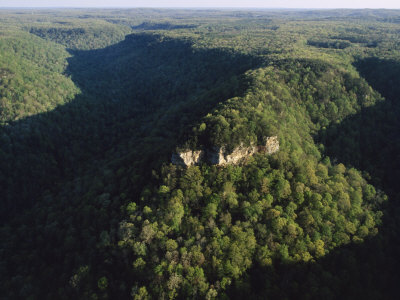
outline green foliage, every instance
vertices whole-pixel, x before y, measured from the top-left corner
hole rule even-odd
[[[131,29],[121,26],[117,26],[101,20],[98,20],[94,22],[76,22],[74,23],[64,22],[68,24],[53,24],[49,25],[33,26],[27,29],[30,33],[40,37],[63,45],[70,49],[86,49],[84,50],[102,48],[118,42],[122,40],[126,34],[130,33]]]
[[[399,129],[398,80],[400,72],[398,11],[251,11],[113,10],[0,11],[0,190],[2,194],[0,239],[0,288],[8,299],[154,299],[183,299],[270,298],[274,299],[391,298],[398,289],[398,215]],[[264,145],[267,137],[278,135],[280,150],[272,155],[259,153],[236,165],[215,166],[204,163],[186,168],[169,164],[169,157],[174,150],[223,147],[229,152],[241,145]]]
[[[171,194],[165,201],[160,201],[160,197],[166,196],[155,192],[153,201],[157,208],[154,214],[158,221],[158,229],[154,228],[152,235],[152,250],[146,256],[146,265],[165,276],[171,272],[178,272],[181,284],[174,287],[174,295],[184,295],[189,296],[200,295],[204,298],[207,291],[206,286],[214,286],[214,291],[220,295],[229,287],[229,283],[237,279],[256,262],[262,265],[272,265],[272,259],[286,263],[317,260],[336,247],[355,241],[361,241],[376,230],[374,222],[380,223],[380,214],[365,208],[373,202],[376,208],[379,204],[379,199],[375,198],[372,202],[368,200],[371,196],[368,185],[355,169],[346,170],[343,165],[310,164],[308,159],[294,163],[289,160],[279,162],[285,165],[284,169],[274,168],[277,158],[260,157],[242,167],[234,167],[217,169],[208,165],[201,168],[191,167],[182,172],[180,185],[170,188]],[[180,231],[175,225],[175,232],[169,228],[170,221],[169,202],[177,202],[174,189],[178,195],[189,197],[180,221]],[[312,172],[317,166],[327,168],[323,177],[305,177],[305,182],[299,186],[296,175],[311,167]],[[167,281],[161,286],[155,282],[149,285],[150,291],[159,296],[163,293],[168,293],[170,283]],[[243,170],[240,176],[236,177],[234,182],[216,183],[214,178],[218,176],[227,178],[232,171],[239,168]],[[143,234],[148,225],[144,225],[139,221],[135,226],[142,227],[142,234],[136,237],[132,236],[128,244],[147,239]],[[156,275],[149,272],[141,284],[148,281],[158,280]],[[359,201],[350,201],[350,197],[355,191],[359,191]],[[160,261],[154,262],[150,259],[158,255],[161,251],[165,253]],[[193,276],[197,277],[196,286],[185,287],[186,282],[193,284]],[[228,211],[231,217],[229,223],[225,222],[223,217]],[[172,174],[167,172],[162,180],[164,184]],[[255,175],[261,169],[260,180],[254,180]],[[210,190],[206,194],[192,190],[199,191]],[[309,239],[304,245],[300,246],[303,241]],[[205,209],[199,210],[199,204]],[[369,234],[368,228],[374,229]],[[252,189],[251,193],[245,192]]]
[[[69,55],[65,49],[39,39],[22,32],[12,32],[4,30],[0,34],[0,125],[32,115],[48,111],[54,109],[56,106],[64,104],[72,100],[79,91],[70,78],[63,76],[67,63],[66,59]]]
[[[101,277],[98,281],[98,286],[100,290],[105,290],[108,286],[108,281],[106,277]]]

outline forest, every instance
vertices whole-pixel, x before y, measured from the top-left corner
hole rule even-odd
[[[397,299],[400,272],[400,132],[400,10],[343,10],[127,9],[0,9],[0,299],[392,299]],[[171,163],[172,154],[203,149],[223,149],[230,154],[240,147],[261,146],[272,135],[279,139],[279,151],[272,154],[260,152],[232,164],[218,165],[202,161],[187,167]]]

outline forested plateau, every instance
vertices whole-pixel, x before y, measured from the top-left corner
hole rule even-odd
[[[0,9],[0,299],[398,299],[400,234],[400,10],[244,10],[224,9]],[[198,155],[215,151],[228,163],[214,163]],[[193,157],[187,165],[174,162],[180,152]],[[238,153],[243,157],[229,159]]]

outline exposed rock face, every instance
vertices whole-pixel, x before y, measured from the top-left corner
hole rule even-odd
[[[264,152],[268,154],[272,154],[278,151],[279,149],[279,141],[277,136],[272,136],[266,138],[265,150],[263,151],[258,151],[260,152]]]
[[[279,141],[277,136],[266,137],[266,144],[262,146],[256,146],[252,145],[248,147],[246,147],[242,144],[234,149],[232,153],[228,154],[225,153],[225,149],[222,147],[215,147],[212,149],[200,150],[194,151],[190,150],[185,152],[173,153],[171,161],[173,164],[180,165],[189,166],[197,164],[203,161],[206,161],[212,164],[217,165],[236,164],[243,159],[247,157],[251,156],[256,153],[262,153],[273,154],[279,150]]]
[[[195,151],[189,150],[190,151],[175,153],[172,155],[171,162],[176,165],[182,165],[189,166],[197,164],[201,161],[204,155],[204,151],[203,150],[199,150]]]
[[[224,148],[216,148],[212,149],[215,151],[210,151],[208,154],[208,161],[212,164],[220,165],[229,164],[235,164],[239,162],[240,160],[244,158],[252,155],[257,152],[258,152],[258,147],[252,146],[248,147],[244,147],[242,143],[239,147],[235,148],[231,154],[225,156],[225,152]]]

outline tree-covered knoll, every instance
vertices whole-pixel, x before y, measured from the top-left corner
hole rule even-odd
[[[0,68],[2,71],[0,75],[0,122],[3,124],[28,116],[51,110],[58,106],[68,102],[80,91],[69,78],[63,75],[67,65],[68,52],[60,46],[54,45],[34,36],[25,33],[21,31],[15,31],[3,29],[0,36]]]
[[[64,10],[0,10],[0,93],[1,97],[0,158],[1,225],[0,230],[0,290],[6,299],[336,299],[396,299],[400,265],[398,261],[399,219],[397,175],[399,171],[399,105],[398,98],[400,13],[392,10],[279,11],[261,10],[68,9]],[[229,151],[241,144],[263,144],[265,137],[278,135],[281,150],[273,155],[257,154],[236,165],[215,166],[204,163],[186,168],[170,164],[171,154],[177,149],[224,147]]]
[[[183,170],[175,166],[165,166],[158,176],[160,185],[148,185],[143,191],[139,201],[128,203],[126,207],[127,219],[120,223],[118,243],[133,266],[130,277],[133,281],[133,293],[138,297],[144,290],[157,298],[205,298],[224,297],[226,290],[231,288],[231,284],[243,291],[255,278],[242,277],[253,265],[260,269],[295,263],[314,262],[336,248],[351,243],[361,243],[366,238],[377,234],[382,214],[377,208],[388,198],[383,193],[367,183],[359,172],[342,164],[331,164],[329,158],[323,159],[311,136],[314,128],[321,127],[319,118],[314,120],[307,112],[311,96],[298,92],[304,88],[323,83],[325,88],[333,91],[336,85],[340,86],[338,95],[333,94],[326,102],[333,103],[339,99],[353,94],[355,101],[348,100],[347,110],[341,107],[341,114],[323,111],[318,112],[328,124],[371,104],[380,98],[370,90],[364,91],[365,81],[353,79],[352,89],[346,90],[346,80],[336,76],[337,82],[323,76],[323,72],[333,71],[320,62],[295,62],[293,66],[286,61],[278,66],[285,70],[279,70],[277,66],[259,69],[247,75],[252,78],[248,93],[242,97],[233,98],[220,105],[213,113],[206,116],[200,126],[194,131],[210,137],[212,142],[222,145],[234,145],[248,138],[250,142],[273,132],[279,136],[282,144],[279,152],[271,157],[260,155],[249,159],[245,165],[222,168],[205,164]],[[292,81],[290,75],[301,74],[300,69],[311,77],[307,84]],[[328,290],[330,297],[339,296],[341,291]],[[370,103],[364,101],[367,95]]]
[[[265,137],[278,134],[283,141],[287,138],[293,142],[296,135],[300,136],[297,142],[299,146],[310,140],[310,133],[314,134],[319,130],[333,123],[339,123],[348,116],[355,114],[363,108],[377,104],[383,99],[377,92],[373,91],[366,81],[351,72],[337,68],[321,60],[301,59],[285,59],[269,62],[270,66],[248,72],[246,79],[250,83],[249,94],[243,97],[231,99],[221,104],[215,112],[208,114],[193,132],[185,147],[202,148],[200,147],[224,146],[231,150],[243,143],[248,144],[262,144]],[[294,130],[288,133],[284,130],[291,130],[289,123]]]
[[[63,45],[70,49],[88,49],[103,48],[107,46],[123,40],[125,35],[131,32],[130,28],[125,26],[117,26],[105,21],[98,21],[95,23],[85,22],[68,24],[70,23],[67,22],[60,24],[54,24],[36,25],[26,28],[30,33],[40,37]]]

